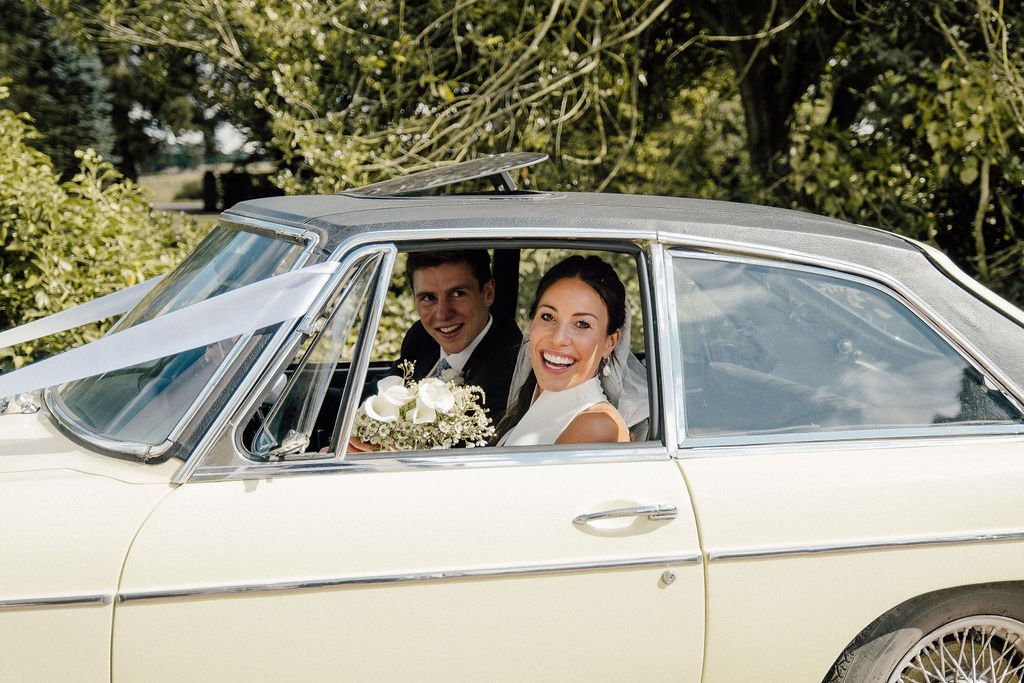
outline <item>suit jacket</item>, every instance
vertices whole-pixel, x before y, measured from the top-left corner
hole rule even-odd
[[[513,317],[493,317],[492,325],[471,355],[462,371],[465,384],[481,386],[485,395],[484,407],[494,423],[500,420],[506,408],[508,393],[519,347],[522,341],[522,335]],[[432,370],[440,358],[440,347],[418,320],[409,330],[403,340],[400,356],[394,367],[404,360],[415,361],[414,380],[420,380]]]

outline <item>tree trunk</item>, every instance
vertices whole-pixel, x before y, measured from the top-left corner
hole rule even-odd
[[[753,170],[768,182],[785,172],[785,159],[789,145],[789,123],[795,107],[811,85],[819,81],[838,42],[848,28],[834,13],[805,0],[780,0],[776,2],[733,0],[719,0],[693,11],[715,36],[709,42],[723,42],[727,47],[727,56],[738,76],[747,130],[747,144]]]

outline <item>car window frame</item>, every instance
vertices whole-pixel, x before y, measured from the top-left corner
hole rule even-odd
[[[804,259],[795,254],[783,255],[744,249],[726,250],[690,244],[665,245],[664,270],[667,280],[662,301],[669,307],[667,331],[672,339],[666,348],[671,350],[672,357],[665,359],[672,364],[675,402],[671,410],[676,422],[673,441],[683,452],[702,448],[787,444],[808,444],[818,442],[862,442],[883,439],[938,438],[967,435],[1024,434],[1024,424],[972,425],[949,423],[911,427],[889,427],[855,428],[823,432],[788,432],[784,434],[740,434],[717,436],[691,436],[686,432],[685,381],[681,359],[682,343],[679,337],[678,301],[674,267],[677,259],[694,258],[761,266],[814,274],[867,286],[890,298],[929,329],[981,375],[986,386],[1002,393],[1017,410],[1024,414],[1024,401],[1014,393],[1000,371],[971,344],[944,321],[919,297],[897,280],[883,273],[837,260]]]
[[[343,261],[342,272],[348,272],[359,256],[380,250],[391,254],[378,271],[374,290],[371,294],[372,309],[364,314],[352,360],[354,367],[342,398],[335,430],[347,442],[360,396],[351,387],[363,387],[389,281],[395,276],[395,260],[399,251],[432,248],[443,242],[448,249],[455,241],[460,248],[558,248],[626,253],[635,256],[641,287],[641,301],[651,401],[651,430],[647,441],[623,444],[493,447],[451,452],[425,451],[363,454],[356,457],[340,449],[323,455],[309,454],[263,463],[249,458],[240,441],[243,425],[237,417],[229,434],[207,444],[196,465],[179,471],[176,482],[258,478],[307,474],[436,468],[454,468],[594,462],[613,462],[669,459],[664,436],[664,396],[660,389],[662,375],[653,308],[658,295],[653,279],[651,243],[631,233],[600,234],[582,230],[573,238],[564,231],[516,231],[496,236],[492,227],[464,235],[440,234],[380,233],[351,238],[339,244],[329,259]],[[288,364],[302,340],[292,339],[274,354],[274,359],[235,414],[241,416],[254,413],[259,396],[268,390],[271,378]],[[329,295],[325,294],[307,317],[310,325],[321,315]],[[232,465],[224,463],[228,440],[233,451]]]
[[[541,459],[550,460],[557,455],[590,452],[589,458],[600,460],[617,459],[617,454],[635,449],[646,450],[648,443],[664,449],[661,426],[660,375],[652,322],[653,308],[652,299],[657,298],[651,277],[651,253],[633,239],[595,237],[590,234],[587,238],[567,239],[563,237],[509,237],[500,240],[500,249],[563,249],[571,251],[592,251],[625,254],[633,257],[640,286],[641,318],[644,326],[645,360],[647,364],[651,415],[648,440],[626,444],[575,444],[532,446],[491,446],[469,450],[459,449],[454,453],[423,450],[394,453],[346,453],[345,462],[356,464],[392,465],[413,463],[423,466],[434,466],[478,464],[508,464],[510,455],[513,460],[534,461]],[[490,249],[499,248],[496,238],[448,238],[444,246],[449,250],[456,239],[460,249],[485,248]],[[399,254],[437,246],[434,240],[415,239],[395,242]],[[367,359],[358,366],[364,383],[374,339],[359,339],[366,344]],[[347,443],[353,425],[356,405],[352,405],[346,417],[343,431]],[[394,262],[387,282],[396,276]],[[579,462],[578,458],[572,456],[572,462]]]
[[[333,456],[320,458],[316,457],[266,462],[255,459],[242,443],[242,434],[248,421],[255,413],[260,403],[308,338],[319,332],[317,321],[324,315],[336,296],[365,260],[372,258],[386,259],[388,249],[369,247],[342,254],[336,253],[325,262],[340,260],[340,267],[324,286],[305,315],[291,325],[282,327],[260,353],[260,357],[245,377],[241,379],[223,411],[222,418],[210,428],[196,446],[193,455],[175,475],[173,484],[195,480],[252,479],[277,471],[287,462],[290,469],[303,469],[333,460]],[[380,260],[376,266],[379,276]],[[376,287],[376,278],[371,287]]]

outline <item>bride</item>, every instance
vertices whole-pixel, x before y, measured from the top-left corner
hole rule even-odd
[[[642,366],[629,351],[629,318],[627,314],[624,287],[610,265],[596,256],[574,255],[556,264],[541,278],[531,311],[531,321],[514,371],[508,409],[497,427],[497,446],[582,443],[625,442],[630,440],[628,426],[647,417],[648,406]]]

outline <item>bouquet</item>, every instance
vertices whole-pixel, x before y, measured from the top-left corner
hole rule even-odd
[[[377,383],[378,393],[368,398],[358,409],[353,434],[362,441],[384,449],[413,450],[450,448],[460,444],[470,447],[486,445],[488,438],[494,434],[494,428],[482,407],[484,392],[479,386],[463,385],[456,379],[449,381],[436,378],[426,378],[417,382],[412,379],[413,364],[407,360],[400,365],[405,377],[389,376]]]

